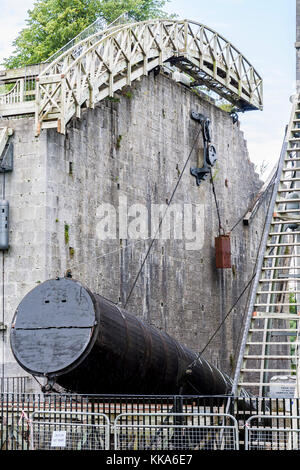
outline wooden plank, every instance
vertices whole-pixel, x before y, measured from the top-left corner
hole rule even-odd
[[[9,104],[0,104],[0,115],[3,117],[14,116],[26,114],[33,114],[35,110],[35,101],[28,101],[28,102]]]
[[[40,64],[29,65],[25,67],[13,69],[2,70],[0,73],[0,77],[1,81],[5,83],[9,83],[21,78],[26,78],[34,76],[38,76],[49,64],[44,63],[40,63]]]

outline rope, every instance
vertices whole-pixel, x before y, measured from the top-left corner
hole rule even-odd
[[[39,385],[42,390],[43,385],[42,387],[42,385],[35,376],[31,374],[33,378]]]
[[[240,341],[242,333],[242,327],[241,329],[240,327],[239,332],[234,353],[232,360],[231,369],[231,375],[232,373],[233,375],[236,364],[237,354],[240,344]],[[244,325],[244,322],[247,311],[247,307],[249,300],[251,290],[249,290],[248,293],[247,299],[246,301],[244,310],[241,322],[241,325]]]
[[[136,245],[143,242],[147,241],[151,239],[151,237],[147,237],[149,238],[138,240],[121,248],[105,253],[93,259],[96,261],[112,254],[119,253]],[[74,267],[71,267],[71,270],[77,268],[82,265],[86,265],[88,263],[85,261],[83,262],[72,266]]]
[[[238,298],[232,306],[216,330],[200,353],[200,355],[202,355],[214,338],[225,322],[231,313],[232,311],[238,303],[240,299],[241,299],[248,288],[252,282],[255,276],[255,273],[253,273],[250,279],[242,291]]]
[[[135,278],[123,308],[126,308],[136,284],[151,250],[157,235],[161,227],[163,221],[171,203],[174,197],[183,175],[191,156],[197,141],[202,130],[201,126],[194,141],[190,152],[187,158],[182,171],[181,171],[180,175],[169,200],[165,211],[158,225],[158,227],[153,238],[152,239],[147,251],[142,262],[139,270]]]
[[[212,169],[210,167],[210,172],[212,188],[215,203],[217,212],[219,228],[218,227],[219,233],[219,237],[221,234],[221,230],[223,231],[223,235],[225,232],[222,226],[221,222],[220,211],[217,197],[212,173]]]
[[[208,341],[202,350],[200,351],[195,359],[186,369],[188,369],[194,366],[201,356],[205,351],[225,322],[234,308],[242,297],[252,282],[256,274],[256,268],[258,260],[258,256],[260,251],[262,241],[264,232],[265,231],[266,223],[267,218],[265,218],[264,226],[262,231],[256,259],[255,265],[250,279],[242,291],[238,298],[228,312],[218,327]],[[244,311],[243,320],[246,312],[246,307],[249,299],[249,293]],[[268,205],[267,214],[270,207],[271,201],[271,197]],[[238,347],[237,345],[235,352],[235,355],[233,359],[235,360]],[[241,331],[239,337],[240,340]],[[239,344],[239,339],[238,342]]]
[[[197,362],[202,354],[203,354],[218,332],[224,324],[231,313],[250,285],[255,276],[255,273],[253,273],[250,279],[235,302],[230,309],[224,318],[206,344],[202,350],[198,353],[196,358],[187,366],[186,370],[192,368]]]
[[[269,190],[274,184],[276,177],[278,173],[278,167],[279,163],[278,163],[276,172],[274,174],[268,185],[264,191],[258,198],[255,202],[254,206],[252,208],[257,204],[258,204],[256,211],[258,209],[261,204],[263,199],[266,195]],[[250,209],[248,208],[233,226],[230,230],[230,234],[244,218],[247,213],[248,213]],[[259,201],[259,205],[258,203]]]

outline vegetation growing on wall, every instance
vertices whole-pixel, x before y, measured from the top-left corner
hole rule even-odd
[[[64,228],[64,232],[65,244],[68,244],[69,240],[69,225],[67,224],[65,224]]]

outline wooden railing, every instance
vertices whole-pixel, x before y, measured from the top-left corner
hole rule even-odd
[[[95,104],[142,76],[147,74],[157,66],[161,66],[166,62],[170,62],[190,77],[191,86],[205,85],[209,88],[241,110],[263,109],[262,79],[250,63],[231,43],[211,29],[199,23],[187,20],[165,20],[160,19],[134,23],[114,25],[103,31],[97,32],[68,49],[47,66],[37,77],[34,97],[36,130],[37,135],[42,128],[55,127],[64,134],[66,125],[73,115],[80,117],[82,104],[92,108]],[[0,96],[0,114],[2,114],[2,104],[19,103],[29,99],[27,87],[20,80],[10,92]]]

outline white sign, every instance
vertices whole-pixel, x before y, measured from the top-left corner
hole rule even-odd
[[[294,376],[275,376],[270,379],[271,384],[269,396],[272,398],[294,398],[295,394],[296,381],[296,377]],[[277,383],[275,382],[279,382],[279,384]]]
[[[66,431],[53,431],[52,435],[51,446],[52,447],[65,447],[66,445]]]

